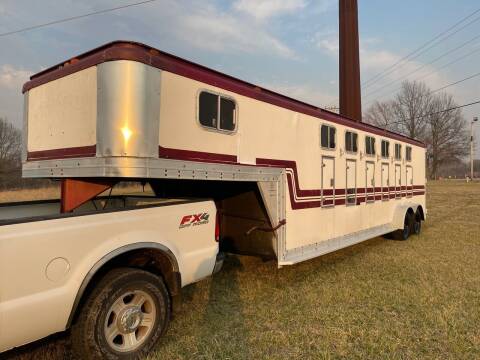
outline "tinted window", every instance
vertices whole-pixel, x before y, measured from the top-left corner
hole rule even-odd
[[[328,143],[329,131],[328,126],[322,125],[321,128],[321,146],[325,148],[328,148],[329,142]]]
[[[329,144],[331,149],[334,149],[336,146],[335,139],[336,129],[332,127],[330,127],[329,130]]]
[[[358,135],[355,133],[354,133],[347,131],[345,134],[345,147],[347,152],[351,152],[356,153],[358,149],[358,143],[357,145],[358,139]]]
[[[234,100],[207,92],[201,92],[199,96],[199,120],[201,125],[219,130],[234,131],[236,127],[236,104]]]
[[[236,105],[234,101],[230,99],[224,98],[222,96],[220,107],[220,129],[230,131],[235,131],[235,111]]]
[[[384,140],[382,140],[382,157],[388,158],[389,156],[389,142]]]
[[[406,159],[407,161],[411,161],[412,159],[412,148],[408,146],[406,148]]]
[[[218,110],[218,95],[213,94],[206,92],[201,92],[199,100],[199,120],[201,125],[208,127],[217,128]]]
[[[376,151],[375,150],[375,138],[368,136],[365,139],[365,151],[367,155],[375,155]]]
[[[395,159],[397,160],[401,160],[401,145],[399,144],[395,144]]]
[[[336,142],[335,138],[336,130],[335,128],[327,125],[322,125],[321,128],[321,145],[323,148],[334,149],[336,146]]]

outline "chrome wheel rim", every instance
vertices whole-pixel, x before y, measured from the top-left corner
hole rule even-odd
[[[157,311],[152,296],[145,292],[140,290],[136,290],[125,293],[116,299],[109,309],[105,320],[104,329],[105,338],[109,346],[116,351],[121,352],[129,352],[134,351],[140,348],[152,332],[154,327]]]

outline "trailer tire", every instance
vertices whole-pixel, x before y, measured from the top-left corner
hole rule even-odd
[[[154,346],[167,329],[170,317],[170,298],[166,287],[161,277],[142,270],[130,268],[118,268],[110,271],[102,278],[89,295],[82,307],[76,322],[72,327],[71,339],[73,354],[77,359],[136,359],[145,356]]]
[[[404,241],[408,239],[410,235],[412,227],[412,216],[414,215],[407,212],[405,215],[404,221],[404,225],[403,229],[395,230],[392,234],[393,239],[397,240]]]
[[[418,235],[421,233],[422,223],[422,216],[418,209],[414,216],[413,222],[412,233],[416,235]]]

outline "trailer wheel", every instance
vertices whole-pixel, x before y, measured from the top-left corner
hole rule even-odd
[[[412,231],[415,235],[419,235],[421,232],[422,222],[422,218],[420,213],[417,209],[417,211],[414,216],[413,223],[413,227]]]
[[[413,216],[408,213],[406,213],[404,220],[404,225],[403,229],[401,229],[397,230],[392,233],[393,237],[393,239],[397,240],[404,241],[408,239],[411,232],[412,224],[412,217]]]
[[[119,268],[111,271],[103,277],[84,303],[76,323],[72,326],[72,349],[75,356],[80,359],[134,359],[145,356],[149,352],[166,330],[170,317],[170,298],[164,283],[160,277],[145,271],[131,268]]]

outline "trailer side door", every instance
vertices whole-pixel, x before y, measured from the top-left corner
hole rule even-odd
[[[401,166],[400,164],[396,164],[395,167],[395,196],[398,200],[399,199],[402,197],[402,192],[401,194],[402,189],[401,184]]]
[[[322,167],[321,171],[322,185],[321,191],[322,193],[322,207],[329,207],[335,205],[335,158],[328,156],[322,156]]]
[[[382,184],[381,182],[382,192],[382,200],[389,200],[389,195],[390,197],[389,191],[389,187],[390,183],[389,178],[389,164],[387,163],[382,163],[381,166],[381,176]]]
[[[412,166],[408,165],[406,167],[406,191],[407,197],[412,197],[413,195],[413,170]]]
[[[366,164],[366,191],[366,201],[367,203],[376,201],[375,200],[375,163],[371,161],[367,161]]]

